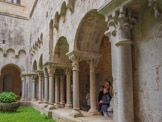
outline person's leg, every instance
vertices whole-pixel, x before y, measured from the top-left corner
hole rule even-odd
[[[109,117],[108,114],[108,112],[103,112],[103,114],[105,117]]]

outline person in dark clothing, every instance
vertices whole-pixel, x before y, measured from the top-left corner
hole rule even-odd
[[[98,108],[100,112],[101,110],[101,105],[103,105],[99,102],[101,101],[104,94],[103,93],[104,86],[100,86],[100,91],[98,96],[99,108]],[[101,114],[103,115],[102,111]]]
[[[102,101],[103,93],[104,86],[100,86],[100,90],[98,98],[98,102],[100,102],[101,99]]]
[[[108,109],[110,102],[111,98],[108,92],[108,89],[106,88],[104,88],[104,94],[101,101],[99,102],[103,105],[101,107],[101,111],[102,111],[104,116],[107,117],[109,117],[107,109]]]

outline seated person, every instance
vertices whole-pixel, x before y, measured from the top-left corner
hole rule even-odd
[[[102,111],[104,116],[107,117],[109,117],[107,109],[108,109],[110,102],[111,98],[108,91],[110,91],[106,88],[104,88],[104,94],[101,101],[99,102],[103,105],[101,107],[101,111]]]

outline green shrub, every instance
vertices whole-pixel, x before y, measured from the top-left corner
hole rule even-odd
[[[10,103],[15,102],[17,97],[18,97],[15,93],[11,92],[7,93],[9,92],[4,92],[0,94],[0,102],[3,103]]]

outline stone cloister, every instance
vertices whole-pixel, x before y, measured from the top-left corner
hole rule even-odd
[[[8,91],[9,92],[14,92],[18,95],[22,106],[30,106],[58,122],[93,122],[161,122],[162,120],[162,87],[161,66],[162,58],[161,49],[162,29],[162,0],[144,0],[140,1],[130,0],[73,0],[57,1],[30,0],[26,2],[25,0],[13,1],[0,0],[0,92]],[[104,84],[107,79],[112,82],[112,96],[114,100],[113,105],[113,118],[103,117],[98,110],[98,95],[100,86]],[[87,111],[86,94],[90,92],[90,109]],[[73,87],[73,100],[71,100],[71,87]]]

